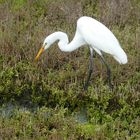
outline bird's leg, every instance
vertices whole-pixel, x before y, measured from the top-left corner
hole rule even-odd
[[[111,83],[111,71],[109,66],[105,60],[106,59],[102,56],[104,55],[101,55],[101,59],[105,65],[107,69],[107,74],[109,87],[112,91],[113,89],[113,85]]]
[[[90,56],[89,69],[88,76],[86,81],[84,85],[84,90],[87,90],[89,83],[90,78],[93,71],[93,50],[94,49],[90,48]]]

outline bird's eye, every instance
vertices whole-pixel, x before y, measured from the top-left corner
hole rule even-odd
[[[47,44],[47,42],[45,42],[45,47]]]

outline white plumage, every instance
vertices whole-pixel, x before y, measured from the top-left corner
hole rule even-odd
[[[48,49],[54,42],[58,41],[58,45],[61,50],[65,52],[71,52],[75,50],[84,45],[88,44],[90,48],[91,54],[91,56],[93,55],[93,50],[94,50],[100,55],[107,67],[108,73],[111,73],[110,72],[110,70],[102,55],[102,51],[111,55],[121,64],[126,64],[127,62],[127,56],[123,49],[121,47],[118,41],[112,32],[104,25],[98,21],[90,17],[84,16],[80,18],[79,18],[77,22],[77,26],[75,35],[72,41],[69,43],[67,34],[63,32],[57,31],[59,32],[55,32],[45,38],[43,45],[43,46],[39,52],[36,57],[36,61],[38,59],[40,55],[43,51]],[[89,76],[90,78],[91,73],[90,71]],[[91,63],[93,58],[91,57],[91,59]],[[90,67],[92,67],[92,64],[90,63],[91,66]],[[109,74],[109,78],[110,78],[110,74]],[[89,82],[89,77],[88,80]],[[91,68],[90,69],[91,72]]]

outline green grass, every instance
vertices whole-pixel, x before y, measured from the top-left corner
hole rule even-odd
[[[73,0],[70,3],[65,0],[54,1],[48,0],[34,1],[18,0],[0,0],[0,16],[1,20],[0,27],[0,87],[0,139],[34,139],[73,140],[78,139],[82,140],[102,139],[125,139],[140,140],[140,92],[140,48],[140,22],[139,24],[140,17],[139,10],[140,4],[138,0],[132,1],[121,1],[110,3],[106,0],[102,2],[86,0],[76,2]],[[35,63],[34,59],[46,35],[58,30],[67,32],[71,40],[74,34],[76,19],[82,15],[87,15],[92,16],[101,21],[110,28],[117,37],[128,56],[128,64],[124,65],[120,65],[109,55],[105,54],[106,59],[110,65],[112,72],[112,82],[114,86],[114,90],[110,92],[106,79],[106,70],[96,53],[94,59],[94,72],[92,76],[88,90],[84,92],[83,86],[86,79],[89,59],[89,51],[88,47],[81,48],[71,53],[67,53],[61,52],[56,44],[45,53],[42,56],[39,62]],[[70,14],[71,9],[73,9],[73,13]]]

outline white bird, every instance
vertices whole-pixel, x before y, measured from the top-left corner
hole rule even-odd
[[[121,64],[126,64],[128,60],[127,61],[127,56],[123,49],[121,47],[118,41],[112,32],[104,25],[98,21],[90,17],[84,16],[82,17],[80,17],[77,22],[77,26],[75,35],[72,41],[69,43],[68,37],[66,33],[58,31],[59,32],[55,32],[45,38],[43,45],[39,51],[35,59],[36,60],[40,57],[41,53],[48,49],[54,42],[58,41],[58,45],[61,51],[67,52],[71,52],[75,50],[84,45],[88,44],[90,49],[90,60],[89,71],[88,75],[87,80],[84,86],[84,89],[87,89],[91,75],[93,66],[93,51],[97,52],[101,58],[103,62],[106,66],[107,70],[108,80],[110,88],[112,88],[111,79],[111,73],[110,69],[103,56],[102,52],[108,53],[109,54],[113,56],[115,60],[119,62]]]

